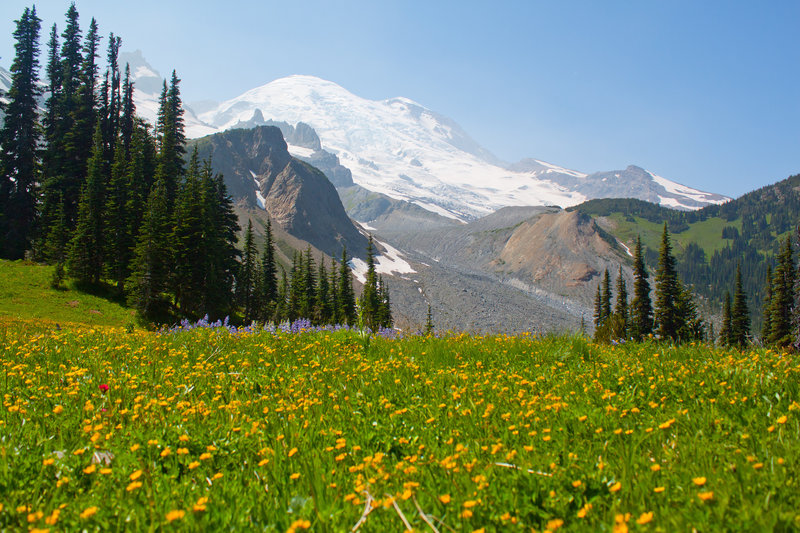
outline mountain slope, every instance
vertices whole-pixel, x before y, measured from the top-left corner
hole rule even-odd
[[[231,195],[250,207],[261,206],[285,230],[295,237],[308,242],[318,249],[334,257],[339,257],[344,245],[354,255],[362,255],[367,245],[366,239],[353,224],[347,215],[334,187],[322,172],[308,164],[293,158],[289,152],[280,130],[272,126],[261,126],[250,130],[239,129],[224,132],[193,141],[201,159],[211,159],[214,171],[223,175]]]

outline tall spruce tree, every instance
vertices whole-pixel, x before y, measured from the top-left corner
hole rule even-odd
[[[769,343],[781,347],[787,347],[792,341],[792,310],[794,299],[795,271],[791,238],[787,236],[777,259],[777,263],[773,273],[773,288],[770,312],[770,334],[768,339]]]
[[[124,294],[124,282],[130,274],[129,268],[134,244],[135,235],[131,233],[131,215],[129,211],[130,203],[129,199],[128,166],[121,143],[121,139],[117,137],[117,148],[114,153],[114,158],[111,168],[111,176],[105,197],[104,221],[105,235],[105,264],[107,277],[116,283],[119,294]]]
[[[171,235],[172,251],[171,287],[176,302],[185,316],[200,318],[205,312],[202,308],[205,271],[205,255],[207,251],[207,241],[206,222],[203,217],[203,195],[198,156],[195,146],[186,176],[179,188],[174,210]]]
[[[245,322],[248,323],[253,320],[255,311],[256,296],[255,289],[256,273],[258,266],[258,260],[252,225],[252,221],[248,219],[248,223],[244,237],[244,245],[242,257],[242,262],[239,269],[239,273],[236,279],[236,292],[238,301],[243,310]]]
[[[732,344],[742,347],[746,344],[750,334],[750,319],[746,296],[742,286],[741,264],[737,264],[735,283],[735,288],[731,310],[731,338]]]
[[[271,222],[268,218],[265,230],[265,239],[261,263],[261,283],[259,300],[261,308],[260,314],[262,321],[272,320],[278,295],[277,286],[277,273],[275,257],[274,239],[272,233]]]
[[[615,306],[612,321],[612,337],[618,339],[627,339],[628,335],[629,321],[628,313],[627,288],[622,269],[620,265],[617,283],[617,293]]]
[[[650,297],[650,286],[647,280],[648,275],[644,260],[641,238],[638,235],[634,252],[634,295],[631,305],[631,322],[630,329],[631,336],[635,339],[640,340],[652,333],[653,322],[652,321],[652,307]]]
[[[5,118],[0,134],[0,257],[15,259],[22,258],[31,245],[33,239],[37,214],[39,151],[40,130],[37,99],[42,91],[38,84],[39,76],[39,40],[40,21],[34,7],[25,9],[17,21],[14,33],[15,45],[15,56],[11,66],[11,86],[7,96],[9,102],[5,109]]]
[[[105,192],[106,177],[104,173],[104,161],[101,125],[98,119],[95,129],[92,155],[89,162],[87,178],[83,188],[79,203],[77,225],[69,246],[69,254],[67,264],[68,273],[82,283],[87,284],[98,284],[104,269],[104,260],[103,255],[105,231],[104,222]]]
[[[378,282],[375,265],[375,251],[373,237],[370,235],[366,252],[366,258],[367,268],[364,285],[359,303],[361,308],[361,312],[367,327],[374,331],[378,329],[378,313],[379,307]]]
[[[391,328],[393,325],[393,318],[391,310],[391,305],[388,285],[381,276],[379,276],[378,285],[378,297],[379,301],[378,316],[378,325],[383,328]]]
[[[128,301],[147,320],[162,322],[169,318],[169,300],[166,294],[169,278],[169,257],[170,253],[169,240],[171,217],[167,207],[166,188],[163,182],[159,180],[153,187],[148,198],[147,205],[138,237],[132,265],[132,273],[127,283]]]
[[[338,315],[342,323],[349,325],[354,325],[356,316],[355,299],[352,283],[351,273],[347,261],[347,253],[346,248],[343,248],[339,271],[338,291],[337,302]]]
[[[665,222],[663,230],[657,270],[655,280],[655,289],[656,299],[654,313],[654,318],[656,326],[656,333],[663,339],[678,339],[678,332],[681,326],[681,317],[678,312],[678,301],[682,289],[679,282],[667,224]]]

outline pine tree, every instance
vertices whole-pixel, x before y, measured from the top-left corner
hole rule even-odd
[[[378,283],[378,297],[379,301],[378,316],[378,326],[384,328],[391,328],[393,325],[393,318],[391,310],[391,305],[388,285],[380,275]]]
[[[337,305],[339,317],[343,324],[351,325],[355,324],[356,314],[355,297],[352,285],[351,273],[347,261],[347,255],[346,248],[343,248],[339,272],[338,290]]]
[[[330,323],[334,325],[344,323],[344,321],[341,317],[339,311],[339,289],[338,285],[339,273],[339,269],[336,261],[332,258],[331,269],[329,275],[329,291],[331,303],[330,318]]]
[[[205,313],[202,307],[206,260],[208,234],[205,230],[206,223],[203,217],[203,195],[197,150],[195,147],[185,180],[181,183],[175,205],[172,226],[171,242],[172,252],[171,286],[176,302],[185,316],[198,318]]]
[[[631,318],[630,333],[632,338],[640,340],[652,333],[652,309],[650,297],[650,286],[647,280],[648,275],[644,261],[640,235],[636,243],[634,254],[634,297],[631,303]]]
[[[656,326],[656,333],[663,339],[678,339],[678,332],[681,327],[681,318],[678,312],[678,300],[682,289],[679,283],[667,225],[665,222],[663,231],[655,282],[656,300],[654,314]]]
[[[69,246],[69,254],[67,264],[67,270],[69,274],[80,282],[86,284],[98,284],[103,273],[104,263],[103,253],[105,232],[104,221],[105,193],[105,183],[102,135],[99,119],[95,128],[93,151],[90,159],[87,178],[83,188],[79,204],[77,225]]]
[[[781,347],[787,347],[792,341],[792,308],[794,300],[795,271],[791,239],[788,235],[777,259],[777,264],[773,272],[773,288],[770,312],[770,334],[768,339],[769,343]]]
[[[255,280],[258,261],[252,226],[252,221],[248,219],[248,224],[245,233],[242,261],[236,281],[236,291],[239,304],[243,309],[245,322],[248,323],[253,320],[255,297]]]
[[[601,326],[603,322],[602,303],[602,297],[601,284],[598,284],[595,296],[594,303],[594,309],[593,322],[595,326],[596,330]]]
[[[302,260],[301,271],[303,292],[300,299],[300,318],[305,318],[311,320],[314,318],[314,310],[317,290],[316,267],[312,254],[310,245],[308,246]]]
[[[694,301],[694,296],[689,288],[678,283],[678,288],[679,292],[676,301],[676,312],[679,317],[677,335],[676,339],[681,342],[701,341],[705,339],[705,323],[703,318],[699,313],[696,305]]]
[[[724,346],[729,346],[733,343],[732,326],[732,318],[731,299],[730,292],[726,291],[723,302],[722,319],[722,323],[719,335],[720,344]]]
[[[741,271],[741,265],[737,264],[735,283],[735,289],[731,311],[731,343],[740,347],[745,345],[750,334],[750,319],[746,296],[743,289]]]
[[[315,303],[314,317],[317,324],[322,325],[331,323],[331,303],[329,281],[327,270],[325,266],[325,259],[323,255],[318,268],[317,277],[317,289]]]
[[[623,275],[622,267],[620,265],[617,283],[617,296],[612,321],[612,337],[618,339],[626,339],[628,335],[629,322],[628,313],[627,288]]]
[[[366,252],[367,271],[360,301],[361,311],[366,326],[373,331],[377,330],[378,326],[378,314],[379,304],[377,278],[374,255],[376,254],[372,237],[370,235]]]
[[[11,65],[12,81],[7,97],[9,102],[5,109],[6,113],[0,135],[0,257],[15,259],[23,258],[26,250],[31,249],[37,213],[39,152],[40,131],[37,98],[41,93],[38,70],[40,20],[34,7],[25,9],[16,24],[14,35],[15,42],[15,57]]]
[[[762,324],[761,335],[760,335],[762,343],[767,343],[771,330],[771,325],[770,318],[771,314],[772,294],[773,291],[772,286],[773,277],[771,265],[769,263],[767,267],[764,292],[765,296],[763,302],[762,313],[763,319]]]
[[[179,87],[180,80],[173,70],[169,87],[164,83],[160,100],[157,131],[159,142],[159,152],[156,178],[164,181],[167,190],[168,206],[173,206],[179,180],[183,174],[183,156],[185,152],[185,138],[182,106]]]
[[[134,85],[130,76],[130,67],[127,63],[126,65],[122,91],[121,112],[119,130],[126,157],[128,157],[130,148],[132,143],[135,121],[135,105],[133,100],[134,90]]]
[[[169,301],[165,294],[168,287],[169,271],[169,238],[171,218],[166,201],[166,188],[163,181],[158,181],[151,190],[135,250],[131,276],[127,283],[128,301],[144,318],[154,321],[164,321],[168,318]]]
[[[289,321],[294,321],[302,317],[302,301],[306,292],[303,273],[303,262],[302,255],[295,250],[289,275],[289,281],[287,309]]]
[[[263,249],[261,265],[261,285],[259,295],[261,310],[260,315],[264,321],[272,319],[278,295],[277,284],[277,271],[276,267],[274,243],[270,221],[268,218],[266,226],[264,249]]]
[[[120,294],[124,294],[124,282],[130,274],[129,269],[135,237],[131,232],[131,215],[128,210],[131,204],[129,200],[129,187],[127,169],[127,164],[119,137],[111,170],[111,177],[106,194],[104,214],[105,240],[105,263],[107,276],[117,284],[117,289]]]
[[[425,335],[433,335],[434,327],[432,319],[431,305],[429,303],[427,307],[426,322],[424,332]]]

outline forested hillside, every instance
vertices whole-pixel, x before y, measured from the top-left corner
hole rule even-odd
[[[678,211],[634,199],[607,199],[593,200],[572,208],[595,218],[602,227],[626,245],[631,246],[637,235],[641,235],[648,267],[654,268],[657,263],[659,240],[663,223],[667,222],[675,244],[679,275],[684,282],[693,286],[694,291],[706,299],[714,312],[720,312],[726,290],[732,293],[737,263],[741,263],[742,281],[755,331],[762,326],[762,303],[766,295],[766,281],[768,269],[772,268],[782,242],[800,224],[800,175],[795,175],[777,183],[756,190],[724,204],[711,206],[695,211]]]

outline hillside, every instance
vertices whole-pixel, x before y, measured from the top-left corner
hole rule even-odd
[[[795,231],[800,221],[800,175],[795,175],[776,183],[756,190],[721,205],[708,206],[693,212],[677,211],[634,199],[609,199],[593,200],[569,209],[593,217],[599,226],[630,247],[640,234],[646,250],[646,259],[651,268],[655,267],[664,222],[668,223],[677,257],[681,279],[692,285],[697,293],[707,299],[714,310],[718,311],[726,290],[732,292],[737,261],[741,262],[744,289],[747,294],[752,323],[756,332],[760,326],[767,267],[777,251],[780,242]]]
[[[54,267],[19,261],[0,260],[0,319],[48,322],[55,324],[80,324],[123,327],[135,323],[135,312],[102,294],[92,294],[78,290],[70,282],[63,291],[50,288]]]

